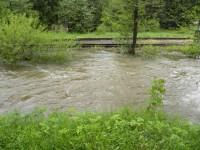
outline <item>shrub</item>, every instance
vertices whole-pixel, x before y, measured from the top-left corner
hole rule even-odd
[[[41,26],[37,27],[38,23],[36,19],[32,18],[28,18],[27,19],[25,15],[15,15],[11,14],[6,18],[4,18],[1,24],[0,29],[0,40],[1,48],[0,55],[3,59],[5,61],[10,63],[14,63],[18,61],[31,59],[31,56],[34,50],[36,50],[38,44],[42,43],[43,41],[42,37],[39,36],[42,30]]]
[[[52,44],[52,40],[47,38],[45,34],[43,33],[44,27],[40,26],[38,20],[30,17],[28,18],[24,15],[15,15],[11,14],[6,18],[4,18],[1,24],[0,29],[0,56],[4,62],[9,63],[15,63],[23,61],[32,61],[38,62],[50,60],[52,61],[59,60],[63,60],[64,56],[68,56],[69,50],[65,50],[67,49],[67,47],[59,42]],[[63,50],[63,51],[61,55],[61,50]],[[52,45],[54,45],[54,49],[53,47]]]

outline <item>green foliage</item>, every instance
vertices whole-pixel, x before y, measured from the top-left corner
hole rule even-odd
[[[35,12],[32,11],[32,2],[31,4],[29,0],[10,0],[8,6],[9,9],[15,13],[20,13],[24,14],[25,13],[31,15],[35,13]]]
[[[49,29],[54,29],[55,25],[56,26],[64,27],[64,30],[72,32],[83,32],[94,31],[100,23],[104,1],[105,0],[56,0],[58,1],[52,0],[29,0],[32,5],[32,9],[38,12],[40,17],[40,20],[47,25],[48,25]]]
[[[123,8],[124,4],[122,0],[110,0],[109,2],[108,0],[107,7],[106,5],[103,11],[102,22],[102,23],[99,28],[98,30],[103,31],[107,31],[111,32],[116,31],[114,32],[119,31],[120,28],[121,18],[126,17],[124,14]],[[128,14],[127,17],[129,16]]]
[[[59,23],[58,22],[58,18],[59,2],[62,0],[30,0],[30,1],[32,5],[33,10],[37,11],[39,14],[40,20],[44,23],[45,23],[50,29],[51,25]]]
[[[181,57],[198,58],[199,60],[200,52],[200,45],[198,43],[194,43],[190,45],[186,45],[182,46],[183,45],[177,46],[168,46],[164,47],[156,46],[144,46],[140,48],[139,56],[140,55],[142,57],[150,59],[155,58],[157,56],[159,56],[163,54],[169,56],[173,56],[173,55],[177,57]],[[179,53],[169,54],[172,52],[179,52],[183,54],[185,55],[180,55]]]
[[[156,57],[157,55],[158,57],[161,51],[161,48],[160,47],[152,46],[144,46],[140,48],[140,52],[139,55],[144,58],[147,59],[151,59]]]
[[[39,16],[41,22],[47,25],[49,29],[54,29],[55,26],[64,28],[65,31],[76,32],[86,32],[95,31],[98,27],[98,31],[109,31],[115,32],[121,30],[130,30],[132,25],[132,9],[135,4],[135,0],[55,0],[0,0],[0,6],[3,10],[8,9],[14,13],[25,13],[29,16]],[[161,24],[161,27],[166,29],[177,28],[183,26],[187,26],[191,24],[199,18],[199,14],[200,6],[199,0],[179,0],[173,0],[175,1],[167,0],[149,0],[145,1],[141,0],[139,2],[140,27],[140,31],[148,31],[158,29]],[[0,9],[0,15],[2,10]]]
[[[5,4],[5,1],[0,0],[0,24],[3,18],[4,18],[10,13],[8,9],[6,8],[7,4],[6,2]]]
[[[165,86],[164,88],[165,81],[162,79],[158,79],[160,80],[154,80],[150,91],[150,96],[151,94],[150,100],[150,104],[148,108],[148,110],[152,110],[151,111],[156,109],[157,107],[162,106],[163,102],[163,98],[165,93]]]
[[[54,44],[56,48],[52,48],[51,44],[49,44],[53,42],[44,36],[46,35],[42,33],[44,28],[42,26],[38,25],[38,20],[30,17],[28,18],[24,15],[15,15],[11,14],[6,18],[4,18],[1,24],[0,29],[0,54],[1,60],[2,60],[6,63],[15,63],[23,61],[33,61],[37,62],[37,61],[41,62],[43,59],[43,61],[52,60],[52,61],[59,60],[64,60],[60,58],[64,58],[68,53],[71,57],[71,53],[69,53],[69,51],[66,46],[62,46],[60,43]],[[64,51],[61,53],[60,49]],[[68,41],[69,45],[71,45],[70,41],[69,43]]]
[[[138,5],[139,9],[140,23],[139,30],[142,31],[152,31],[160,28],[160,26],[165,29],[179,28],[183,26],[186,26],[193,25],[193,22],[197,20],[199,16],[199,12],[200,6],[199,0],[186,0],[173,0],[175,1],[169,0],[155,0],[151,1],[149,0],[145,1],[141,0]],[[136,0],[111,0],[105,8],[103,12],[102,22],[103,22],[100,27],[101,31],[103,29],[107,29],[104,31],[119,31],[119,26],[121,26],[121,30],[127,30],[128,25],[129,27],[129,33],[132,29],[132,12],[135,1]]]
[[[59,21],[69,30],[67,31],[74,32],[83,32],[90,31],[92,23],[93,16],[92,15],[92,10],[90,9],[88,9],[88,5],[87,0],[62,0],[60,3],[59,17]]]
[[[158,31],[160,27],[159,21],[155,19],[145,19],[141,21],[139,27],[140,25],[140,31],[148,32],[151,31],[151,32],[154,31]]]
[[[107,2],[107,0],[87,0],[89,10],[91,10],[92,16],[91,28],[90,29],[91,31],[95,31],[97,28],[101,23],[101,21],[103,9]]]
[[[113,0],[109,1],[103,12],[102,22],[103,22],[101,26],[100,27],[101,31],[103,28],[108,29],[105,31],[118,31],[129,32],[129,34],[132,30],[133,20],[133,9],[135,5],[137,5],[135,0]],[[158,9],[155,9],[153,13],[150,9],[146,9],[150,7],[153,5],[157,5],[155,2],[157,1],[139,1],[138,8],[139,6],[139,12],[140,24],[139,29],[140,31],[144,31],[155,30],[155,28],[159,28],[159,23],[155,18],[155,11]]]
[[[100,0],[62,0],[60,3],[59,12],[58,10],[59,19],[59,23],[64,25],[70,32],[87,32],[96,30],[97,27],[100,23],[104,1]]]
[[[0,41],[1,47],[0,56],[5,60],[11,63],[16,62],[22,60],[28,59],[30,58],[33,51],[36,47],[33,45],[40,43],[44,40],[43,39],[38,37],[42,29],[40,26],[37,30],[36,28],[37,24],[37,20],[32,18],[26,18],[25,15],[16,15],[10,14],[7,18],[2,21],[0,28]]]
[[[195,58],[200,56],[200,44],[196,43],[193,44],[188,46],[185,46],[185,47],[181,49],[181,53],[182,52],[190,57]]]
[[[153,149],[157,150],[164,149],[179,149],[183,150],[194,149],[200,146],[199,143],[199,134],[200,128],[188,124],[177,120],[168,120],[165,115],[157,114],[156,116],[149,113],[136,113],[126,109],[118,112],[99,114],[101,113],[88,113],[84,114],[70,113],[52,113],[47,117],[41,112],[37,112],[27,115],[16,113],[8,115],[0,116],[0,149],[8,150],[19,149],[31,149],[29,150],[40,149],[46,150],[59,149],[117,149],[121,150],[128,149]]]
[[[178,46],[168,46],[163,49],[164,50],[168,52],[174,52],[172,51],[179,52],[180,52],[184,54],[188,57],[195,58],[199,58],[200,54],[200,44],[196,43],[194,43],[190,45]]]
[[[161,27],[167,29],[174,28],[178,28],[182,26],[187,26],[193,24],[198,15],[197,8],[199,8],[200,6],[198,3],[198,0],[163,0],[164,2],[164,4],[162,8],[162,12],[160,14],[160,23]]]

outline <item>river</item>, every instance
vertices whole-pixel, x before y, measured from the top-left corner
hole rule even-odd
[[[87,52],[81,52],[84,56],[82,59],[74,61],[68,65],[27,65],[13,69],[4,66],[0,66],[0,113],[10,112],[16,110],[24,112],[30,112],[37,107],[44,107],[51,111],[65,111],[70,109],[74,109],[80,111],[110,111],[125,106],[130,106],[136,109],[141,109],[148,104],[149,89],[151,85],[152,80],[158,78],[166,79],[166,92],[164,100],[164,110],[170,114],[180,115],[180,116],[193,122],[200,122],[200,60],[188,59],[189,58],[171,59],[164,57],[149,60],[139,57],[133,57],[102,50],[103,51]]]

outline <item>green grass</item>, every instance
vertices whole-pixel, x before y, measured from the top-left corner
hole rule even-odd
[[[85,38],[116,38],[120,37],[120,33],[114,32],[101,32],[83,33],[85,34],[78,33],[74,33],[56,32],[49,32],[45,35],[49,38],[52,39],[68,39]],[[165,38],[163,37],[168,38],[170,37],[175,38],[173,37],[180,38],[193,38],[195,32],[193,28],[192,29],[188,29],[170,30],[162,30],[151,32],[139,32],[138,37],[143,38],[145,37],[150,38],[158,37]]]

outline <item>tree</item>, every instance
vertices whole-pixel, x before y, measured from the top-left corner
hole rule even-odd
[[[15,13],[23,13],[30,14],[32,9],[32,4],[28,1],[30,0],[9,0],[9,9]]]
[[[146,17],[143,17],[147,10],[146,8],[148,8],[145,6],[160,6],[157,0],[147,1],[149,0],[125,0],[124,6],[124,10],[126,10],[125,14],[131,14],[131,17],[128,17],[129,20],[126,21],[126,25],[124,22],[123,25],[128,26],[125,28],[129,30],[128,31],[132,33],[132,45],[128,52],[134,55],[135,53],[137,41],[138,30],[139,30],[138,26],[140,21]],[[158,8],[157,12],[159,10]],[[122,28],[123,30],[123,27]]]
[[[196,4],[197,6],[197,2],[200,0],[163,0],[164,4],[162,9],[162,13],[160,13],[160,22],[161,28],[169,29],[172,28],[178,28],[182,26],[187,26],[193,23],[195,19],[195,17],[199,14],[196,14],[195,9]]]
[[[68,31],[73,32],[88,32],[92,30],[92,21],[93,17],[92,10],[88,8],[88,5],[87,0],[63,0],[60,2],[58,15],[59,17],[59,23],[64,25],[64,26],[68,28]]]
[[[196,17],[196,20],[198,20],[197,23],[197,29],[195,35],[198,43],[199,42],[200,44],[200,16],[199,15]],[[198,15],[199,14],[200,14],[200,1],[198,1],[196,2],[195,11]]]
[[[103,8],[106,2],[106,0],[87,0],[88,5],[88,9],[91,10],[92,16],[92,20],[91,31],[95,31],[97,27],[101,24],[101,20],[102,16]]]
[[[105,5],[103,9],[101,21],[102,23],[99,28],[100,29],[104,31],[113,32],[118,32],[120,30],[120,26],[129,19],[127,19],[128,16],[128,18],[131,16],[125,12],[127,11],[124,11],[124,1],[122,0],[108,0],[110,1],[105,1]],[[124,20],[124,21],[121,20],[125,19]]]
[[[103,26],[109,29],[108,31],[114,31],[121,32],[123,36],[127,37],[126,38],[131,36],[132,38],[132,44],[128,51],[129,53],[134,55],[135,53],[136,46],[137,40],[137,35],[141,28],[141,24],[145,23],[149,21],[153,20],[153,24],[156,20],[160,11],[161,4],[162,4],[160,0],[112,0],[110,1],[109,1],[108,5],[103,12],[102,22],[104,23],[100,26]],[[159,25],[156,26],[159,27]]]
[[[39,13],[39,17],[42,22],[45,23],[48,27],[49,29],[53,24],[57,24],[58,22],[58,16],[59,2],[62,0],[28,0],[32,3],[33,7],[33,10],[35,10]]]
[[[138,9],[139,5],[138,7],[139,3],[138,0],[135,0],[135,3],[133,5],[133,10],[132,14],[133,18],[132,16],[133,21],[132,34],[133,32],[132,41],[132,46],[130,50],[129,49],[129,53],[135,55],[135,51],[137,42],[138,28],[139,11],[139,7]]]

